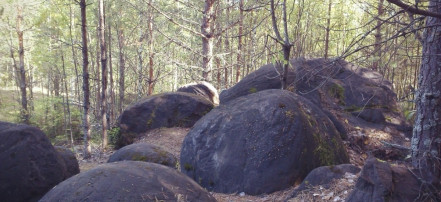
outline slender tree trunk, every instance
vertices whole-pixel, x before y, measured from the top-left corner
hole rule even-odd
[[[102,145],[103,149],[107,147],[108,143],[107,130],[108,126],[107,119],[107,82],[108,82],[107,78],[108,74],[107,63],[107,52],[105,36],[105,23],[104,8],[104,4],[103,0],[99,0],[99,34],[101,61],[101,70],[102,76],[101,80],[102,84],[101,97],[101,107],[102,129]]]
[[[142,41],[143,35],[141,32],[141,37],[139,41],[139,45],[137,51],[138,60],[137,73],[137,84],[136,86],[137,90],[137,95],[138,99],[142,97],[143,91],[143,48]]]
[[[19,48],[19,70],[20,80],[19,78],[21,97],[21,107],[22,105],[21,114],[21,121],[26,124],[29,124],[29,115],[27,99],[26,84],[26,74],[24,60],[24,53],[23,36],[23,32],[21,26],[23,20],[22,9],[21,7],[17,7],[17,20],[16,31],[18,36]]]
[[[201,32],[203,36],[202,39],[202,52],[203,58],[202,67],[203,71],[202,76],[203,80],[208,81],[210,82],[212,78],[211,79],[211,74],[213,66],[212,67],[213,52],[214,28],[215,20],[216,16],[216,12],[214,8],[214,3],[215,5],[216,0],[205,0],[205,4],[201,28]]]
[[[72,123],[70,107],[69,93],[68,88],[67,77],[65,67],[65,62],[63,48],[60,44],[61,55],[62,65],[63,74],[64,86],[65,95],[66,99],[65,98],[66,103],[67,119],[67,124],[65,129],[66,131],[69,135],[68,140],[70,140],[70,143],[73,150],[75,151],[73,136],[72,127]]]
[[[441,53],[441,18],[431,17],[426,17],[426,26],[423,41],[422,62],[420,71],[418,84],[419,88],[416,94],[416,104],[417,110],[411,145],[412,153],[412,163],[415,168],[419,169],[423,179],[428,183],[434,185],[439,188],[441,176],[441,132]],[[429,11],[441,14],[441,0],[430,0]]]
[[[228,64],[229,58],[231,58],[231,53],[229,37],[229,32],[228,30],[224,33],[226,33],[225,41],[225,45],[224,49],[227,53],[228,51],[228,55],[226,55],[227,64]],[[229,70],[228,66],[229,65],[224,65],[224,82],[226,90],[228,88],[229,88],[230,83],[229,82]],[[228,23],[230,19],[230,0],[227,0],[227,8],[225,12],[226,12],[226,19]]]
[[[154,49],[153,30],[153,9],[150,7],[148,14],[148,28],[149,38],[148,42],[149,50],[149,70],[148,89],[148,95],[152,95],[153,94],[155,78],[154,77],[154,55],[155,57]],[[149,5],[153,4],[152,3],[152,0],[149,0]]]
[[[109,22],[108,28],[109,32],[108,33],[108,41],[109,53],[108,51],[109,59],[109,84],[110,82],[109,91],[110,100],[109,109],[109,123],[110,123],[108,128],[110,128],[110,125],[114,123],[115,113],[114,115],[115,103],[114,83],[113,76],[112,56],[112,41],[111,26]]]
[[[34,100],[33,87],[34,71],[32,66],[28,63],[27,64],[29,72],[28,76],[28,80],[27,85],[28,83],[29,97],[29,115],[32,116],[32,112],[33,112],[35,108],[34,107]]]
[[[240,67],[241,69],[243,65],[242,58],[242,49],[243,27],[243,0],[239,0],[239,24],[238,43],[238,51],[237,55],[236,74],[236,83],[239,82],[241,74],[241,72]]]
[[[286,4],[286,0],[283,1],[282,6],[282,10],[283,14],[282,19],[282,25],[284,29],[284,34],[283,39],[278,28],[277,24],[277,20],[275,14],[276,9],[275,7],[274,0],[271,0],[271,14],[273,29],[277,38],[277,42],[281,44],[284,58],[283,65],[283,71],[280,76],[281,78],[281,83],[282,89],[286,89],[288,85],[287,81],[289,66],[289,61],[290,53],[292,45],[289,40],[288,30],[287,26],[287,17]],[[295,69],[295,75],[297,71]],[[295,83],[295,78],[294,81]]]
[[[374,61],[372,65],[372,70],[377,71],[378,71],[379,65],[379,63],[381,59],[381,44],[380,44],[382,40],[381,30],[381,26],[382,22],[381,17],[382,16],[384,12],[383,8],[384,0],[379,0],[379,2],[377,10],[377,24],[375,36],[374,55],[375,56]]]
[[[119,53],[119,97],[118,110],[121,115],[123,108],[123,106],[125,89],[125,77],[124,73],[125,69],[125,56],[123,51],[124,47],[124,37],[123,30],[122,28],[118,28],[117,32],[118,37]]]
[[[78,100],[78,103],[81,103],[80,89],[78,68],[78,61],[76,53],[74,40],[73,35],[73,30],[75,26],[74,18],[74,14],[72,10],[72,6],[73,5],[69,4],[70,14],[69,34],[70,38],[72,55],[74,65],[75,75],[75,96]]]
[[[94,67],[95,73],[94,75],[95,77],[93,84],[95,88],[95,104],[94,113],[96,120],[100,120],[102,118],[101,115],[101,100],[102,102],[101,95],[101,65],[100,35],[100,27],[98,26],[96,32],[96,41],[95,62],[96,66],[92,65]],[[99,26],[99,13],[98,15],[98,24]],[[92,51],[91,49],[91,53],[92,55]]]
[[[327,25],[326,28],[325,45],[325,51],[324,58],[328,58],[329,46],[330,29],[331,16],[332,0],[329,0],[328,7]]]
[[[90,119],[89,114],[90,102],[89,85],[88,54],[87,41],[87,37],[86,4],[86,0],[80,0],[81,16],[81,21],[82,43],[83,66],[83,90],[84,94],[83,113],[83,118],[84,152],[84,158],[87,159],[91,157],[91,147],[89,143],[91,138],[90,132],[89,119]]]

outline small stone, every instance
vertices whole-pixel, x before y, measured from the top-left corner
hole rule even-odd
[[[246,193],[242,192],[238,195],[242,197],[246,195],[244,194]]]

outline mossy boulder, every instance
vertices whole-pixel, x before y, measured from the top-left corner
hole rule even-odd
[[[104,164],[70,178],[59,184],[47,193],[40,202],[65,201],[208,201],[206,202],[217,201],[210,194],[189,178],[176,170],[159,164],[136,161],[122,161],[118,162]]]
[[[57,153],[47,137],[40,129],[31,126],[4,122],[0,122],[0,200],[12,202],[17,201],[37,201],[48,191],[54,186],[71,175],[67,170],[61,155]]]
[[[277,191],[291,186],[300,181],[313,169],[320,166],[347,163],[348,156],[338,133],[332,123],[322,111],[306,99],[291,92],[283,90],[266,90],[235,99],[214,109],[196,123],[184,140],[180,159],[181,171],[209,190],[225,193],[245,192],[246,194],[255,195]]]
[[[112,162],[128,160],[135,161],[141,161],[161,164],[167,166],[174,168],[176,167],[177,159],[176,157],[167,151],[162,148],[158,146],[146,143],[138,143],[136,144],[132,144],[124,147],[118,150],[113,154],[109,158],[108,163]]]
[[[112,139],[115,139],[115,146],[119,148],[132,143],[136,137],[152,129],[166,127],[181,127],[190,128],[198,120],[207,113],[214,107],[214,104],[208,100],[200,96],[194,94],[181,92],[176,92],[174,93],[166,93],[150,96],[131,106],[124,110],[118,120],[118,130]]]
[[[316,105],[333,113],[336,111],[344,112],[345,109],[373,109],[385,116],[397,117],[400,121],[397,125],[406,124],[404,118],[398,113],[398,108],[396,100],[396,95],[392,90],[392,85],[379,73],[366,68],[363,68],[339,59],[325,59],[321,58],[313,59],[305,59],[299,58],[290,61],[291,65],[288,74],[288,88],[300,95],[308,99]],[[226,103],[239,97],[268,89],[281,89],[281,83],[279,73],[283,70],[278,66],[270,64],[261,67],[248,75],[232,87],[220,93],[220,98],[221,104]],[[366,121],[374,120],[376,124],[386,122],[386,120],[362,116],[356,116],[356,118],[361,118]],[[366,113],[363,115],[368,115],[371,113]],[[294,69],[298,70],[295,73]]]

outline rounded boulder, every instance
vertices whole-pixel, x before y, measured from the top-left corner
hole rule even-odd
[[[40,129],[31,126],[4,122],[0,122],[0,199],[3,201],[37,201],[48,191],[54,186],[69,176],[63,161],[61,157],[54,148],[47,137]]]
[[[174,168],[176,165],[177,161],[176,157],[162,148],[158,146],[146,143],[139,143],[135,144],[132,144],[124,147],[118,150],[113,154],[109,158],[108,163],[112,162],[128,160],[135,161],[141,161],[161,164],[167,166]]]
[[[162,165],[151,163],[136,161],[122,161],[118,162],[104,164],[95,168],[79,174],[64,181],[55,187],[42,198],[40,202],[59,201],[208,201],[216,201],[211,195],[196,183],[186,176],[173,169]]]
[[[332,123],[321,110],[304,98],[288,91],[282,90],[266,90],[238,98],[220,106],[210,112],[195,124],[193,128],[184,139],[180,160],[181,170],[208,190],[225,193],[244,192],[250,195],[256,195],[281,190],[301,181],[310,171],[319,166],[348,163],[348,156],[338,133]]]
[[[201,96],[189,93],[179,92],[173,93],[166,93],[150,96],[134,105],[127,108],[121,115],[118,120],[118,131],[111,138],[116,147],[120,148],[126,145],[133,143],[135,138],[152,129],[166,127],[184,127],[188,128],[193,126],[195,122],[207,113],[214,107],[213,103]]]
[[[58,153],[61,157],[63,161],[66,168],[67,173],[67,177],[70,177],[79,173],[80,171],[78,162],[76,157],[74,153],[69,149],[65,147],[60,146],[56,146],[54,147]]]

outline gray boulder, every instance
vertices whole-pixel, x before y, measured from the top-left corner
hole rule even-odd
[[[108,163],[112,162],[128,160],[135,161],[141,161],[161,164],[170,167],[175,168],[177,161],[176,157],[162,148],[158,146],[146,143],[138,143],[136,144],[132,144],[124,147],[118,150],[113,154],[109,158]]]
[[[207,113],[214,107],[213,103],[202,97],[191,93],[176,92],[174,93],[166,93],[150,96],[134,105],[127,108],[121,115],[118,120],[118,128],[112,138],[112,143],[118,148],[133,143],[134,139],[140,135],[152,129],[164,127],[191,127],[198,120]]]
[[[185,138],[182,147],[180,160],[181,170],[208,190],[225,193],[244,192],[251,195],[255,195],[277,191],[292,186],[295,182],[300,181],[313,169],[320,166],[347,163],[349,158],[339,136],[332,123],[321,110],[304,98],[288,91],[280,90],[266,90],[233,100],[214,109],[197,122]]]
[[[66,169],[67,175],[67,177],[70,177],[79,173],[80,172],[79,165],[77,159],[75,155],[70,149],[60,146],[56,146],[53,148],[55,148],[59,155],[60,155]]]
[[[136,161],[119,161],[121,162],[108,163],[79,174],[66,180],[59,184],[47,193],[41,200],[41,202],[64,201],[208,201],[206,202],[217,201],[210,194],[189,178],[176,170],[159,164]]]
[[[365,112],[354,114],[359,118],[376,123],[385,123],[384,116],[396,117],[402,120],[400,124],[405,125],[405,119],[399,114],[396,99],[396,95],[392,90],[391,83],[384,79],[382,75],[369,69],[360,67],[339,59],[325,59],[321,58],[313,59],[300,59],[291,60],[291,67],[288,73],[288,89],[295,90],[296,93],[308,99],[321,108],[331,111],[359,112],[362,110],[375,109],[375,113]],[[280,89],[281,85],[280,78],[277,72],[281,72],[281,68],[272,64],[268,64],[249,74],[234,86],[220,93],[220,97],[221,105],[242,96],[268,89]],[[294,68],[298,71],[296,74]],[[339,127],[339,131],[343,128]]]
[[[25,125],[0,122],[0,197],[1,201],[7,201],[11,202],[18,201],[37,201],[48,191],[54,186],[65,179],[70,176],[67,172],[63,161],[46,136],[42,131],[35,127]]]
[[[329,189],[331,182],[335,179],[340,179],[344,177],[345,173],[349,173],[354,175],[360,172],[361,169],[351,164],[342,164],[340,165],[336,165],[319,167],[311,171],[303,181],[292,193],[289,198],[293,198],[297,196],[301,192],[315,186],[321,186],[325,188],[325,189]]]
[[[395,165],[391,165],[387,162],[381,161],[375,158],[369,158],[366,162],[357,181],[354,189],[345,201],[351,202],[368,201],[388,202],[419,201],[438,201],[441,199],[437,198],[440,190],[437,190],[435,195],[430,194],[433,190],[429,190],[430,185],[424,185],[416,178],[414,173],[418,173],[418,171],[412,171],[404,166]]]

